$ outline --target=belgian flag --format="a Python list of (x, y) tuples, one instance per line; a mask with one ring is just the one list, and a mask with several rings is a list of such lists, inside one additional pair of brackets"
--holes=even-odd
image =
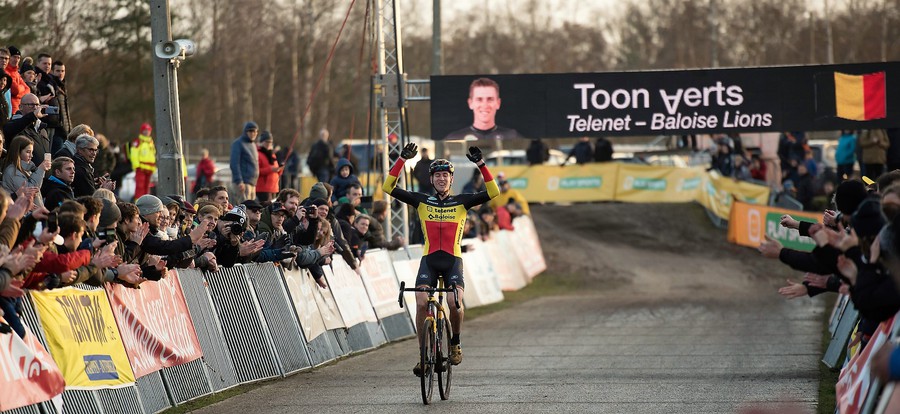
[(836, 72), (834, 74), (835, 108), (837, 117), (850, 120), (865, 121), (886, 118), (886, 112), (885, 71), (861, 75), (853, 75)]

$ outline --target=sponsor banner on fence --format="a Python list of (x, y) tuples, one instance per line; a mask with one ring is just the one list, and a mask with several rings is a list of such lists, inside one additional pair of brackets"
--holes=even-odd
[[(56, 363), (30, 330), (26, 327), (26, 335), (24, 340), (15, 334), (8, 334), (0, 335), (0, 411), (5, 411), (46, 401), (63, 392), (65, 388), (65, 381)], [(5, 322), (1, 316), (0, 321)]]
[(855, 414), (860, 412), (874, 379), (871, 372), (870, 358), (873, 352), (881, 347), (887, 340), (892, 331), (894, 317), (881, 323), (866, 347), (861, 353), (855, 354), (841, 371), (836, 387), (836, 398), (839, 412), (843, 414)]
[(496, 174), (503, 173), (510, 184), (511, 188), (517, 190), (528, 202), (551, 202), (564, 201), (568, 202), (591, 201), (614, 201), (619, 163), (597, 163), (595, 164), (573, 165), (562, 167), (555, 165), (515, 166), (507, 166), (491, 167)]
[(510, 253), (507, 237), (507, 232), (498, 232), (491, 232), (491, 238), (486, 241), (484, 245), (491, 260), (492, 267), (497, 275), (499, 284), (503, 291), (519, 290), (527, 285), (528, 280), (523, 271), (517, 257)]
[(198, 359), (203, 355), (176, 272), (170, 272), (169, 276), (154, 283), (143, 284), (140, 289), (133, 289), (111, 283), (106, 285), (108, 295), (118, 327), (136, 377), (141, 377), (167, 367), (180, 365)]
[(326, 331), (326, 327), (315, 296), (314, 291), (320, 289), (311, 276), (307, 271), (296, 268), (289, 270), (285, 268), (282, 272), (296, 311), (307, 342), (310, 342)]
[(347, 327), (351, 327), (363, 322), (377, 322), (377, 318), (370, 302), (365, 288), (358, 274), (341, 258), (335, 257), (331, 266), (324, 266), (328, 283), (342, 318)]
[(503, 301), (504, 297), (497, 276), (494, 271), (484, 242), (477, 238), (472, 239), (464, 239), (462, 244), (470, 246), (470, 250), (462, 254), (465, 281), (466, 285), (464, 300), (466, 307), (475, 307)]
[(615, 200), (629, 202), (687, 202), (696, 200), (704, 173), (702, 169), (696, 168), (680, 168), (661, 166), (652, 166), (632, 164), (618, 164), (619, 168), (617, 184), (615, 195)]
[(767, 204), (770, 191), (769, 187), (720, 176), (717, 172), (706, 173), (703, 187), (698, 196), (698, 202), (721, 219), (728, 220), (733, 200), (741, 201), (752, 204)]
[(530, 280), (545, 270), (546, 270), (546, 264), (535, 228), (532, 219), (527, 216), (520, 216), (513, 221), (514, 227), (513, 246), (526, 273)]
[(69, 389), (85, 389), (108, 388), (129, 385), (136, 381), (105, 291), (101, 289), (90, 291), (68, 287), (46, 291), (32, 291), (31, 294), (45, 331), (49, 350), (62, 372)]
[[(418, 258), (412, 259), (407, 258), (412, 254), (416, 254), (413, 250), (415, 246), (407, 246), (409, 248), (391, 252), (392, 262), (398, 282), (404, 282), (406, 288), (415, 287), (415, 282), (421, 258), (420, 254)], [(416, 301), (414, 292), (404, 292), (403, 297), (404, 297), (405, 307), (414, 321), (416, 313)], [(422, 246), (418, 246), (420, 251)]]
[(818, 222), (822, 215), (805, 212), (744, 203), (738, 201), (733, 204), (728, 229), (728, 241), (740, 245), (752, 247), (757, 247), (764, 241), (767, 236), (780, 242), (784, 247), (804, 251), (810, 251), (815, 247), (815, 243), (810, 237), (800, 236), (798, 230), (788, 229), (780, 225), (782, 215), (789, 214), (796, 220), (812, 222)]
[(384, 250), (371, 250), (366, 253), (365, 258), (361, 263), (362, 280), (367, 291), (372, 305), (378, 318), (383, 319), (403, 312), (397, 302), (399, 285), (397, 281), (388, 251)]

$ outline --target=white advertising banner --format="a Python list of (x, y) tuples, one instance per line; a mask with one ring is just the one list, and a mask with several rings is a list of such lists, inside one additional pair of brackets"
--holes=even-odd
[(464, 301), (467, 307), (474, 307), (481, 306), (502, 301), (504, 297), (499, 282), (498, 278), (491, 265), (485, 244), (479, 239), (463, 239), (463, 245), (470, 246), (469, 251), (463, 253), (463, 262), (465, 285)]
[(390, 316), (402, 313), (403, 309), (399, 307), (397, 301), (399, 286), (388, 250), (369, 250), (361, 264), (362, 280), (367, 291), (371, 302), (376, 314), (379, 319), (384, 319)]
[(286, 285), (290, 293), (294, 307), (297, 313), (301, 328), (303, 329), (306, 340), (310, 342), (326, 331), (326, 326), (314, 294), (315, 291), (321, 289), (315, 282), (307, 271), (295, 268), (290, 270), (284, 269), (283, 273)]
[(342, 319), (348, 328), (364, 322), (377, 322), (377, 318), (370, 302), (365, 288), (360, 277), (342, 258), (334, 257), (332, 265), (324, 267), (328, 283), (331, 289)]

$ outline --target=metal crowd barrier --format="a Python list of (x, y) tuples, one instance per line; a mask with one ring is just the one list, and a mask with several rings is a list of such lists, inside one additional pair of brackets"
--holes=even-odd
[[(407, 250), (388, 252), (371, 251), (367, 254), (381, 254), (382, 262), (378, 267), (380, 286), (371, 280), (363, 282), (339, 257), (326, 271), (331, 289), (320, 290), (307, 271), (288, 271), (271, 263), (239, 265), (213, 273), (201, 272), (195, 269), (178, 269), (178, 280), (202, 354), (200, 358), (180, 365), (163, 368), (137, 378), (134, 383), (115, 388), (83, 389), (66, 389), (61, 396), (65, 413), (88, 414), (92, 413), (153, 414), (194, 399), (239, 385), (292, 374), (350, 354), (380, 346), (388, 342), (412, 337), (415, 333), (409, 306), (402, 310), (387, 306), (386, 292), (390, 292), (392, 306), (396, 306), (395, 290), (399, 287), (398, 274), (390, 259), (405, 259), (404, 272), (410, 272), (410, 260), (418, 261), (422, 254), (422, 246), (413, 246)], [(26, 295), (23, 318), (41, 344), (50, 350), (40, 319), (30, 295)], [(1, 412), (20, 414), (56, 414), (55, 404), (48, 401)], [(321, 323), (313, 338), (307, 338), (301, 311), (308, 312), (310, 308), (319, 310)], [(308, 300), (310, 294), (315, 294), (315, 304)], [(78, 286), (88, 291), (100, 288)], [(347, 327), (347, 319), (356, 322)], [(297, 284), (306, 286), (302, 292)], [(492, 273), (483, 277), (498, 277)]]

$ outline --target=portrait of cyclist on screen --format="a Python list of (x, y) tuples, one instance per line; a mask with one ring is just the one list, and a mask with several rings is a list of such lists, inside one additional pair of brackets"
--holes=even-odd
[[(410, 143), (404, 147), (384, 183), (383, 191), (416, 209), (425, 238), (424, 252), (416, 278), (416, 287), (433, 287), (437, 285), (438, 276), (443, 277), (446, 286), (456, 285), (457, 292), (448, 294), (448, 303), (461, 303), (464, 290), (462, 255), (460, 244), (468, 209), (487, 202), (500, 194), (499, 188), (484, 162), (481, 150), (477, 147), (470, 147), (466, 157), (478, 166), (485, 181), (486, 191), (451, 195), (450, 191), (453, 179), (454, 165), (446, 159), (436, 159), (429, 166), (430, 179), (435, 191), (434, 195), (416, 192), (410, 192), (396, 186), (406, 160), (413, 158), (417, 152), (417, 145)], [(453, 331), (450, 340), (450, 363), (457, 366), (462, 360), (460, 335), (464, 309), (450, 306), (449, 316)], [(416, 292), (417, 309), (416, 323), (419, 340), (426, 315), (427, 292)], [(421, 377), (421, 368), (418, 363), (412, 372)]]

